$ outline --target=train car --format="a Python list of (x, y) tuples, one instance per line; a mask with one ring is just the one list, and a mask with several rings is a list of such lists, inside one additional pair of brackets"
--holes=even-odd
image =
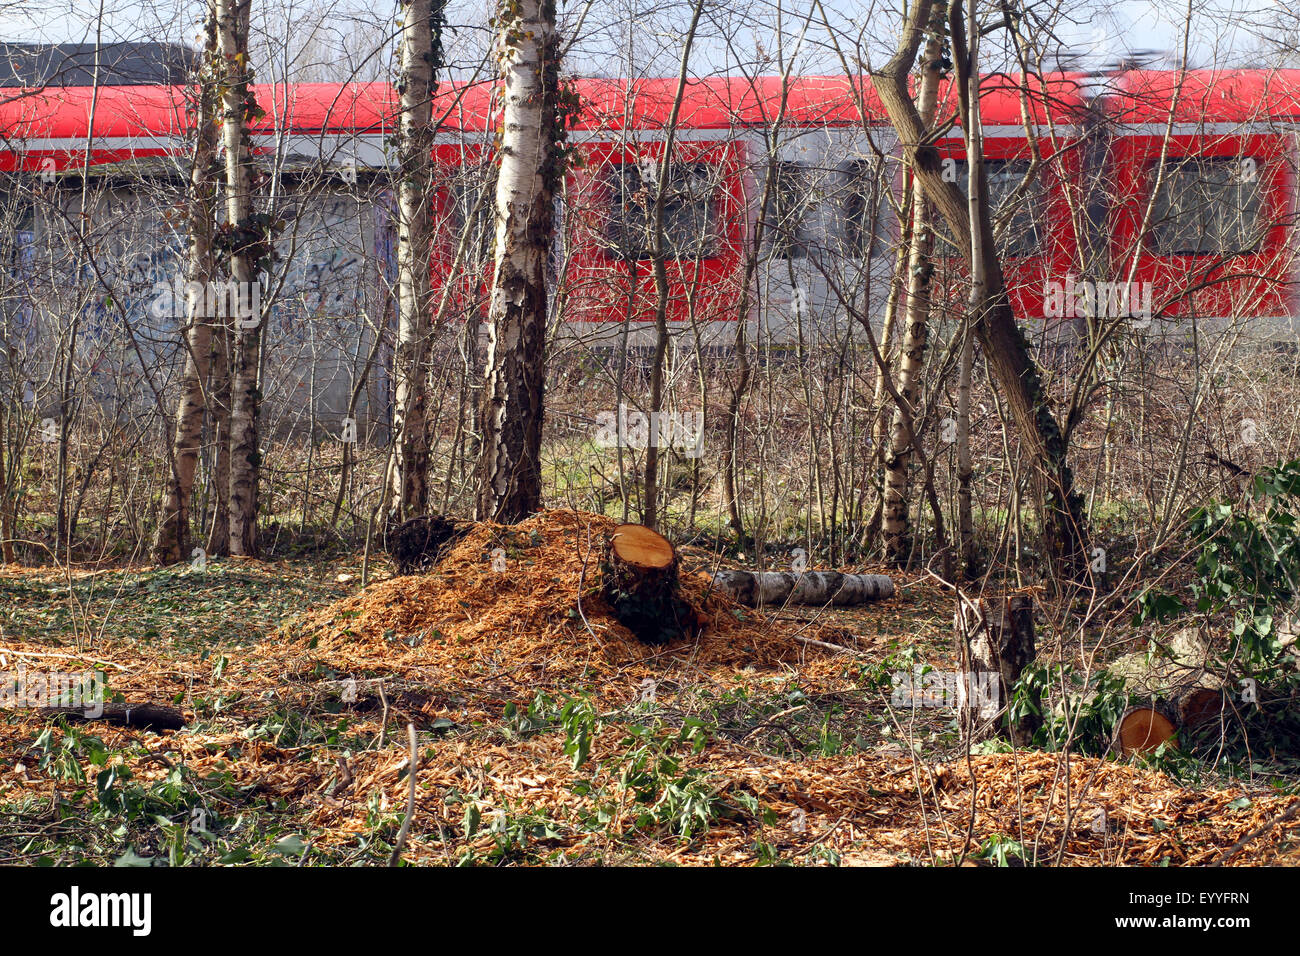
[[(6, 340), (23, 346), (7, 350), (13, 376), (41, 383), (41, 366), (70, 316), (80, 316), (77, 365), (95, 393), (106, 399), (130, 389), (141, 401), (165, 387), (180, 365), (179, 324), (183, 307), (185, 226), (178, 213), (188, 173), (191, 115), (181, 87), (118, 87), (7, 91), (0, 105), (0, 172), (13, 185), (3, 192), (12, 229), (7, 236), (10, 280), (4, 299)], [(387, 414), (386, 362), (372, 363), (368, 389), (354, 401), (353, 392), (375, 331), (386, 323), (394, 249), (386, 181), (375, 174), (387, 167), (384, 140), (391, 132), (391, 89), (376, 85), (255, 86), (257, 100), (267, 112), (249, 131), (254, 150), (270, 180), (268, 210), (281, 224), (277, 261), (263, 285), (262, 300), (271, 304), (265, 386), (269, 428), (297, 429), (305, 422), (336, 421), (355, 410), (361, 418)]]
[[(742, 318), (750, 342), (805, 343), (828, 335), (830, 320), (843, 331), (846, 300), (855, 310), (878, 311), (888, 281), (879, 271), (889, 263), (880, 215), (889, 183), (880, 175), (894, 142), (878, 111), (864, 124), (851, 87), (844, 79), (760, 80), (726, 79), (688, 82), (673, 120), (677, 80), (579, 80), (574, 85), (584, 108), (569, 136), (577, 155), (563, 186), (554, 261), (557, 295), (565, 317), (555, 331), (563, 342), (604, 348), (652, 345), (660, 302), (672, 341), (712, 347), (734, 345)], [(490, 270), (491, 103), (483, 94), (443, 93), (459, 102), (437, 145), (434, 208), (440, 231), (435, 245), (435, 281), (440, 317), (481, 319), (487, 290), (480, 284)], [(664, 294), (658, 291), (653, 253), (655, 201), (670, 126), (673, 144), (663, 204)], [(877, 280), (869, 305), (862, 298), (864, 268), (857, 248), (870, 249)], [(766, 241), (755, 245), (755, 225), (765, 215)], [(845, 237), (845, 207), (855, 228)], [(771, 153), (778, 175), (766, 177)], [(847, 256), (846, 237), (856, 250)]]
[[(747, 228), (746, 181), (747, 146), (725, 83), (690, 83), (683, 92), (672, 131), (673, 144), (666, 171), (663, 166), (677, 87), (676, 80), (645, 79), (629, 82), (591, 80), (578, 84), (584, 108), (572, 134), (578, 158), (566, 181), (561, 269), (568, 335), (591, 345), (649, 345), (659, 310), (670, 328), (677, 330), (693, 326), (708, 333), (718, 323), (737, 318), (741, 247)], [(664, 290), (658, 290), (654, 258), (656, 241), (662, 248)], [(656, 239), (656, 209), (662, 208), (662, 239)], [(661, 181), (666, 191), (659, 203)]]
[[(676, 79), (575, 80), (582, 109), (571, 135), (578, 156), (562, 188), (554, 258), (559, 341), (605, 347), (651, 345), (659, 308), (675, 343), (732, 348), (740, 339), (780, 346), (860, 341), (865, 325), (878, 328), (892, 280), (902, 179), (898, 144), (867, 78), (729, 78), (688, 81), (679, 104)], [(1004, 266), (1014, 309), (1026, 323), (1067, 322), (1108, 307), (1174, 324), (1188, 317), (1291, 329), (1300, 310), (1293, 239), (1300, 71), (1134, 72), (1108, 77), (1101, 97), (1079, 75), (989, 76), (982, 87), (981, 114), (994, 204), (1015, 203), (1002, 228)], [(82, 311), (92, 316), (94, 366), (126, 354), (121, 317), (176, 368), (176, 315), (157, 308), (161, 287), (177, 288), (185, 231), (175, 211), (183, 195), (193, 117), (181, 86), (7, 91), (0, 100), (0, 173), (23, 188), (5, 190), (12, 294), (6, 294), (7, 323), (39, 354), (40, 324)], [(277, 264), (265, 287), (274, 303), (267, 391), (291, 415), (338, 416), (352, 406), (355, 382), (368, 373), (370, 416), (387, 414), (386, 353), (370, 347), (377, 331), (391, 326), (395, 247), (390, 180), (398, 102), (387, 84), (301, 84), (254, 87), (264, 114), (251, 129), (273, 216), (282, 223)], [(434, 109), (435, 328), (454, 333), (483, 321), (491, 269), (494, 83), (440, 86)], [(965, 188), (965, 156), (958, 123), (935, 143), (954, 182)], [(664, 291), (654, 275), (652, 218), (661, 177), (668, 188), (663, 200)], [(962, 282), (959, 251), (940, 241), (942, 266), (958, 293)], [(954, 90), (943, 88), (941, 111), (956, 114)], [(666, 175), (661, 164), (671, 125), (673, 149)], [(80, 217), (93, 222), (84, 235), (68, 230)]]
[(899, 142), (867, 77), (813, 77), (791, 80), (761, 78), (741, 99), (741, 117), (748, 129), (751, 148), (751, 252), (757, 247), (756, 285), (751, 292), (750, 318), (763, 341), (776, 345), (818, 346), (865, 340), (864, 328), (868, 323), (879, 332), (893, 274), (893, 247), (898, 235), (896, 208), (901, 179)]
[[(1061, 330), (1052, 295), (1055, 285), (1065, 283), (1081, 270), (1080, 235), (1086, 227), (1085, 149), (1090, 123), (1084, 76), (1077, 74), (1049, 74), (1042, 77), (996, 74), (981, 82), (980, 111), (984, 159), (1005, 281), (1015, 314), (1030, 328), (1057, 341)], [(936, 143), (946, 175), (967, 195), (969, 170), (960, 120)], [(949, 270), (964, 274), (960, 251), (954, 248), (945, 228), (939, 227), (938, 253)], [(957, 90), (945, 83), (940, 94), (940, 115), (959, 116)], [(964, 288), (956, 283), (960, 299), (953, 307), (964, 312)]]
[(1297, 331), (1296, 196), (1297, 130), (1300, 126), (1300, 71), (1194, 71), (1178, 72), (1133, 71), (1120, 76), (1116, 91), (1105, 99), (1105, 110), (1112, 132), (1108, 171), (1115, 199), (1109, 220), (1110, 260), (1108, 280), (1133, 291), (1128, 298), (1141, 301), (1133, 315), (1140, 328), (1187, 337), (1191, 318), (1207, 328), (1235, 327), (1251, 335), (1294, 337)]

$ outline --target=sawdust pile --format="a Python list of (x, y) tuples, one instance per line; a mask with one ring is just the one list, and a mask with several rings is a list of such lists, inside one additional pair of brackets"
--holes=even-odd
[(616, 619), (601, 594), (599, 564), (615, 522), (602, 516), (560, 510), (544, 512), (516, 526), (480, 525), (458, 543), (431, 573), (383, 581), (289, 625), (268, 650), (287, 675), (331, 673), (336, 676), (406, 678), (435, 686), (467, 688), (499, 717), (499, 702), (531, 697), (538, 689), (587, 692), (609, 704), (609, 696), (626, 698), (642, 680), (731, 683), (743, 672), (790, 670), (809, 657), (807, 646), (794, 639), (794, 627), (739, 606), (710, 588), (710, 577), (697, 571), (681, 571), (682, 596), (695, 608), (704, 625), (698, 639), (656, 648), (641, 643)]
[[(775, 856), (789, 862), (884, 865), (950, 863), (999, 841), (1015, 841), (1017, 862), (1129, 865), (1296, 864), (1300, 837), (1299, 800), (1255, 788), (1190, 789), (1160, 772), (1114, 761), (1028, 751), (939, 760), (915, 757), (896, 741), (823, 758), (782, 757), (759, 746), (756, 735), (715, 732), (701, 749), (676, 748), (673, 770), (656, 787), (692, 787), (714, 811), (688, 839), (661, 821), (651, 824), (623, 782), (644, 741), (627, 738), (629, 724), (663, 715), (668, 741), (695, 694), (737, 688), (768, 695), (788, 686), (849, 701), (863, 693), (851, 673), (862, 659), (799, 641), (800, 636), (848, 644), (846, 634), (758, 614), (709, 591), (707, 575), (683, 570), (683, 591), (707, 623), (698, 639), (660, 647), (642, 645), (617, 622), (599, 594), (599, 561), (613, 522), (595, 515), (552, 510), (514, 527), (479, 525), (430, 574), (386, 580), (298, 619), (259, 644), (228, 652), (220, 667), (196, 654), (153, 656), (128, 643), (98, 642), (85, 662), (108, 667), (112, 687), (133, 699), (174, 702), (193, 712), (205, 698), (204, 715), (183, 731), (161, 734), (98, 724), (92, 730), (141, 783), (158, 783), (181, 766), (245, 800), (277, 805), (320, 847), (343, 861), (362, 858), (381, 833), (391, 840), (406, 801), (409, 757), (390, 729), (411, 719), (421, 733), (416, 809), (404, 858), (409, 862), (754, 864)], [(59, 799), (90, 807), (94, 792), (43, 771), (35, 741), (47, 724), (31, 711), (10, 714), (0, 736), (0, 805), (41, 807)], [(604, 718), (593, 732), (588, 759), (575, 768), (564, 730), (553, 723), (534, 732), (507, 728), (502, 707), (530, 700), (537, 692), (588, 695)], [(358, 746), (280, 739), (289, 716), (335, 719), (345, 713)], [(7, 641), (5, 658), (72, 666), (73, 649)], [(655, 682), (656, 700), (645, 713), (614, 713), (634, 703), (646, 680)], [(340, 704), (338, 686), (345, 679), (372, 680), (354, 703)], [(234, 818), (246, 805), (217, 803), (218, 813)], [(470, 811), (482, 822), (471, 833), (464, 823)], [(374, 696), (386, 686), (382, 713)]]

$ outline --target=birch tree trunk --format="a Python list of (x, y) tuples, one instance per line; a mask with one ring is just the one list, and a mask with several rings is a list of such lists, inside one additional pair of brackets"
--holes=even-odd
[(564, 168), (558, 144), (564, 135), (558, 112), (558, 40), (554, 0), (499, 0), (495, 22), (498, 56), (504, 79), (504, 110), (496, 200), (495, 267), (490, 297), (484, 392), (480, 412), (481, 452), (477, 475), (476, 517), (513, 523), (536, 511), (541, 505), (540, 445), (542, 428), (547, 302), (546, 266), (554, 225), (554, 194)]
[[(1088, 523), (1068, 465), (1066, 442), (1049, 403), (1026, 340), (1017, 325), (993, 242), (991, 218), (986, 207), (974, 227), (982, 231), (983, 266), (986, 271), (985, 304), (974, 318), (974, 332), (981, 343), (989, 371), (1005, 399), (1020, 438), (1039, 473), (1043, 494), (1044, 536), (1049, 562), (1058, 570), (1074, 578), (1083, 572)], [(873, 84), (903, 145), (904, 155), (924, 194), (942, 214), (963, 254), (970, 259), (972, 223), (967, 205), (956, 185), (944, 180), (939, 153), (926, 139), (926, 127), (907, 92), (907, 77), (922, 41), (922, 24), (928, 23), (934, 0), (918, 0), (911, 8), (897, 52), (883, 68), (871, 72)], [(964, 82), (971, 65), (959, 64), (958, 78)], [(952, 16), (960, 26), (960, 2), (954, 4)], [(964, 55), (964, 41), (959, 52), (954, 41), (954, 62)]]
[(213, 450), (211, 478), (212, 500), (212, 514), (206, 546), (207, 555), (228, 555), (230, 551), (229, 518), (231, 392), (230, 372), (233, 337), (231, 326), (227, 318), (219, 317), (213, 322), (208, 396), (210, 427), (210, 446)]
[[(882, 528), (887, 559), (894, 564), (906, 563), (911, 549), (908, 486), (908, 472), (914, 450), (909, 425), (915, 418), (928, 339), (933, 265), (932, 208), (921, 190), (914, 188), (907, 274), (906, 312), (897, 372), (897, 391), (907, 406), (908, 415), (902, 408), (895, 408), (889, 435), (889, 445), (884, 457), (884, 482), (882, 512)], [(929, 131), (935, 120), (941, 74), (946, 5), (940, 0), (931, 8), (917, 99), (917, 109), (923, 128)]]
[(213, 244), (216, 198), (216, 183), (213, 176), (216, 151), (216, 88), (213, 67), (217, 53), (215, 7), (209, 2), (205, 28), (205, 46), (196, 89), (196, 124), (187, 208), (189, 243), (186, 271), (185, 343), (186, 355), (180, 386), (181, 390), (172, 447), (170, 480), (165, 491), (153, 549), (155, 559), (161, 563), (174, 563), (186, 557), (195, 474), (200, 451), (212, 346), (212, 317), (206, 308), (206, 290), (215, 275)]
[(401, 100), (398, 155), (399, 179), (397, 202), (398, 331), (394, 362), (395, 387), (394, 452), (389, 479), (392, 490), (392, 521), (398, 522), (427, 510), (429, 448), (426, 431), (426, 370), (430, 328), (431, 167), (433, 142), (432, 107), (441, 55), (441, 33), (445, 0), (403, 0), (404, 12), (401, 28), (401, 60), (398, 90)]
[(253, 292), (261, 259), (266, 255), (266, 229), (254, 217), (252, 197), (252, 160), (246, 125), (256, 105), (248, 86), (248, 37), (251, 0), (217, 0), (218, 45), (221, 56), (222, 137), (225, 153), (227, 223), (223, 226), (230, 254), (230, 271), (235, 286), (226, 300), (234, 319), (234, 341), (231, 376), (232, 401), (230, 431), (229, 533), (231, 555), (254, 556), (258, 555), (257, 523), (260, 464), (259, 433), (259, 378), (262, 323), (260, 307), (245, 309), (232, 304), (256, 303)]
[(4, 409), (0, 406), (0, 559), (6, 564), (14, 563), (15, 555), (12, 538), (11, 509), (9, 499), (9, 488), (8, 475), (4, 452), (6, 435), (5, 426)]

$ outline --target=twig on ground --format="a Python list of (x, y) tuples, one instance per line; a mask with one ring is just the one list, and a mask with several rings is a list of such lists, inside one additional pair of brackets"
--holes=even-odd
[(407, 809), (398, 837), (388, 864), (391, 868), (397, 866), (406, 843), (415, 808), (416, 796), (416, 774), (418, 759), (416, 731), (412, 722), (407, 724), (410, 753), (408, 771), (409, 787)]

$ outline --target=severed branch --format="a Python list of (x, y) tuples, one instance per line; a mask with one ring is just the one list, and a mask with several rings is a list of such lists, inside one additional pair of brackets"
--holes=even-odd
[(181, 730), (186, 724), (184, 713), (177, 708), (153, 704), (103, 703), (101, 707), (91, 708), (83, 707), (47, 707), (37, 708), (36, 712), (44, 717), (62, 716), (75, 721), (103, 721), (114, 725), (147, 728), (158, 730)]

